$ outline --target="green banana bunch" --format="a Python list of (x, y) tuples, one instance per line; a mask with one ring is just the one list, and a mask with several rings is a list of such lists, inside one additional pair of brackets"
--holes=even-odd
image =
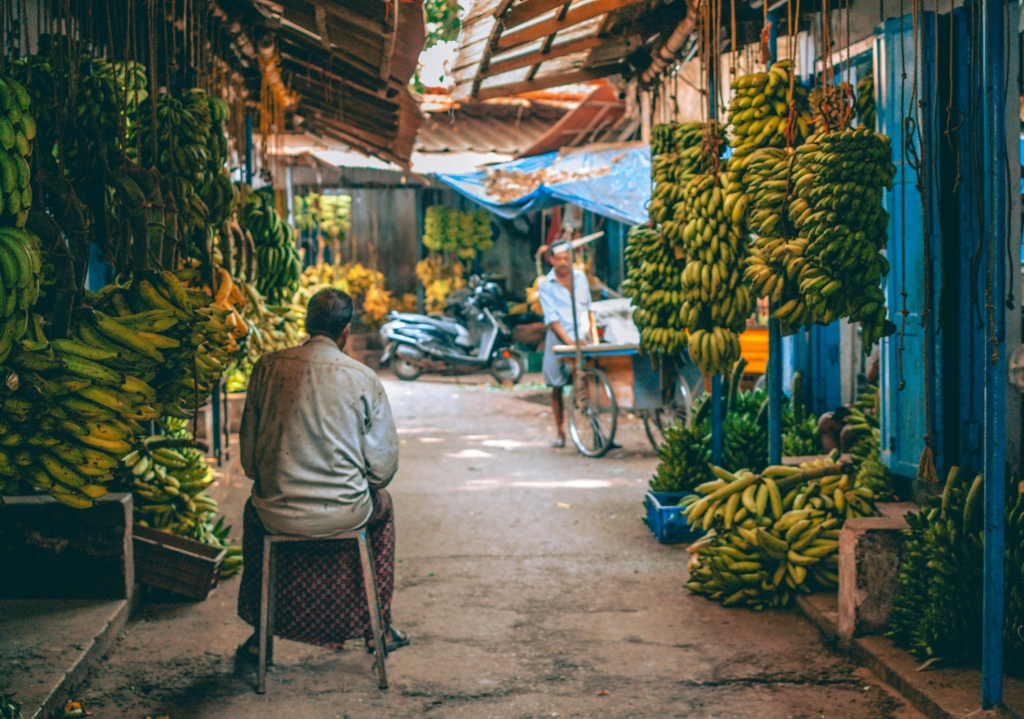
[(253, 191), (245, 187), (243, 191), (246, 201), (241, 221), (244, 229), (250, 232), (256, 249), (257, 266), (256, 287), (259, 293), (274, 303), (281, 303), (291, 299), (299, 287), (302, 268), (292, 229), (276, 212), (272, 192), (261, 190)]
[(810, 593), (815, 587), (834, 589), (838, 584), (838, 535), (845, 519), (875, 514), (870, 494), (852, 486), (851, 479), (836, 462), (836, 453), (799, 467), (771, 466), (759, 475), (744, 470), (734, 475), (718, 467), (711, 467), (716, 479), (696, 488), (703, 497), (689, 496), (681, 503), (691, 525), (705, 530), (707, 534), (688, 548), (691, 555), (687, 588), (729, 606), (744, 606), (756, 609), (787, 606), (796, 593)]
[(655, 475), (649, 482), (650, 490), (656, 492), (674, 492), (689, 491), (712, 479), (709, 463), (710, 457), (710, 444), (705, 438), (706, 432), (701, 428), (688, 429), (680, 419), (664, 431), (664, 441), (659, 450), (659, 463)]
[(704, 373), (725, 372), (740, 358), (739, 334), (746, 328), (746, 322), (754, 309), (754, 299), (742, 278), (742, 265), (746, 256), (747, 248), (741, 225), (732, 220), (742, 198), (742, 191), (729, 192), (732, 188), (723, 185), (724, 175), (696, 175), (686, 186), (683, 204), (676, 207), (676, 215), (685, 225), (681, 236), (688, 261), (681, 276), (685, 300), (680, 310), (680, 319), (689, 331), (688, 347), (691, 358)]
[(630, 298), (635, 309), (633, 317), (641, 336), (641, 346), (646, 352), (675, 355), (686, 340), (684, 327), (680, 319), (680, 309), (683, 299), (680, 277), (684, 264), (658, 231), (641, 226), (629, 229), (625, 256), (627, 269), (626, 278), (623, 284), (623, 293)]
[(136, 521), (141, 525), (163, 530), (217, 547), (228, 548), (230, 561), (222, 565), (222, 578), (241, 570), (241, 557), (237, 547), (231, 548), (228, 538), (231, 526), (224, 527), (224, 517), (215, 523), (214, 519), (218, 510), (217, 502), (204, 492), (214, 482), (214, 473), (201, 452), (192, 445), (191, 437), (179, 424), (171, 434), (150, 436), (143, 439), (138, 448), (123, 458), (122, 463), (134, 497), (133, 509)]
[(40, 239), (32, 233), (24, 230), (0, 226), (0, 365), (4, 364), (16, 342), (27, 332), (29, 319), (28, 311), (35, 305), (40, 293), (40, 277), (43, 259)]
[(857, 84), (856, 110), (859, 126), (874, 130), (877, 122), (876, 103), (874, 95), (874, 83), (873, 74), (868, 74), (860, 79)]
[(14, 696), (8, 689), (7, 685), (0, 685), (0, 719), (21, 719), (22, 716), (20, 703), (15, 700)]
[[(212, 123), (211, 110), (205, 91), (197, 88), (182, 93), (180, 98), (167, 93), (161, 93), (155, 98), (150, 97), (144, 102), (139, 114), (143, 120), (141, 131), (141, 146), (144, 166), (155, 166), (169, 182), (178, 208), (178, 223), (184, 237), (191, 237), (196, 245), (205, 240), (206, 223), (211, 211), (199, 193), (209, 180), (210, 168), (210, 153), (208, 148)], [(157, 127), (151, 127), (151, 102), (157, 103)], [(154, 157), (154, 132), (156, 136), (156, 154)]]
[(780, 148), (799, 145), (811, 134), (813, 120), (807, 100), (808, 91), (798, 83), (791, 86), (792, 60), (780, 60), (772, 65), (769, 71), (737, 76), (731, 85), (735, 93), (728, 109), (727, 120), (732, 126), (730, 145), (735, 149), (729, 165), (729, 171), (742, 171), (745, 165), (744, 159), (759, 148), (771, 147)]
[(0, 189), (2, 193), (0, 197), (0, 223), (24, 228), (33, 200), (29, 165), (37, 129), (31, 109), (31, 97), (24, 87), (14, 77), (0, 77)]
[[(208, 159), (206, 177), (201, 193), (204, 202), (208, 209), (207, 224), (216, 227), (222, 227), (231, 217), (237, 207), (240, 197), (239, 189), (232, 183), (227, 167), (229, 149), (226, 125), (230, 118), (230, 108), (222, 98), (206, 97), (211, 121), (207, 144)], [(230, 272), (231, 268), (222, 260), (217, 263), (227, 266)]]
[[(867, 352), (882, 337), (895, 331), (895, 325), (886, 318), (885, 296), (880, 287), (881, 279), (888, 273), (889, 264), (881, 253), (885, 246), (889, 216), (881, 202), (883, 189), (891, 189), (896, 167), (892, 164), (889, 138), (865, 127), (816, 135), (797, 150), (792, 178), (796, 197), (787, 210), (798, 236), (808, 241), (802, 255), (807, 258), (795, 275), (806, 309), (806, 320), (825, 324), (842, 317), (863, 324), (862, 341)], [(788, 318), (780, 308), (780, 319)]]
[[(681, 233), (683, 225), (676, 216), (678, 206), (682, 203), (686, 185), (696, 175), (710, 170), (707, 149), (709, 142), (719, 146), (725, 139), (717, 125), (709, 126), (699, 122), (688, 122), (659, 125), (654, 128), (667, 139), (656, 143), (652, 140), (652, 178), (655, 184), (648, 210), (651, 218), (655, 223), (660, 223), (662, 232), (674, 248), (682, 247)], [(705, 133), (714, 133), (705, 143)]]
[[(26, 102), (30, 97), (39, 133), (48, 145), (43, 150), (59, 156), (69, 179), (81, 197), (91, 196), (96, 187), (96, 179), (105, 176), (107, 166), (118, 167), (123, 153), (131, 160), (136, 160), (136, 120), (140, 103), (147, 97), (146, 67), (136, 62), (113, 62), (83, 54), (73, 54), (70, 59), (62, 54), (31, 55), (14, 61), (11, 66), (12, 75), (28, 90), (22, 98), (23, 110), (27, 108)], [(67, 123), (64, 133), (58, 133), (58, 119), (54, 99), (74, 88), (74, 123)], [(72, 72), (69, 67), (72, 63), (76, 66)]]
[[(980, 474), (969, 484), (958, 468), (952, 467), (941, 496), (927, 498), (920, 512), (906, 515), (908, 525), (905, 557), (898, 576), (899, 588), (891, 609), (889, 637), (921, 659), (940, 659), (949, 664), (976, 664), (980, 662), (982, 643), (983, 548), (984, 480)], [(1004, 636), (1005, 667), (1018, 675), (1024, 665), (1024, 640), (1019, 631), (1024, 624), (1024, 485), (1014, 478), (1007, 488), (1005, 536), (1005, 613)]]
[(794, 198), (796, 189), (792, 180), (797, 153), (787, 149), (766, 148), (755, 151), (747, 159), (744, 181), (747, 186), (746, 222), (749, 229), (755, 236), (750, 249), (745, 276), (757, 296), (770, 298), (773, 317), (781, 321), (783, 335), (790, 335), (810, 320), (809, 311), (801, 293), (798, 281), (800, 271), (808, 261), (805, 255), (808, 240), (796, 236), (795, 226), (804, 212), (811, 213), (807, 201)]

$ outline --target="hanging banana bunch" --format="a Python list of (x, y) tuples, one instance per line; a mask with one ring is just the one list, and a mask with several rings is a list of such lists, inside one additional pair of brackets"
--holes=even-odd
[[(695, 176), (685, 187), (683, 203), (675, 208), (675, 216), (683, 227), (681, 238), (687, 261), (682, 277), (684, 300), (679, 317), (689, 332), (688, 347), (691, 359), (706, 373), (726, 372), (740, 356), (739, 334), (746, 328), (746, 322), (754, 308), (753, 297), (742, 280), (742, 267), (747, 251), (740, 215), (742, 211), (739, 192), (730, 193), (725, 174), (715, 171)], [(717, 157), (720, 132), (715, 122), (705, 130), (704, 147), (707, 158)]]
[(634, 310), (633, 319), (640, 332), (642, 349), (647, 352), (674, 356), (685, 342), (685, 330), (680, 314), (683, 297), (681, 274), (685, 264), (658, 231), (641, 226), (630, 228), (625, 253), (627, 276), (623, 284), (623, 294), (631, 299)]
[(872, 130), (876, 129), (877, 116), (876, 107), (876, 103), (874, 95), (874, 81), (873, 74), (869, 73), (858, 81), (857, 85), (856, 108), (856, 114), (860, 125)]
[(648, 208), (651, 221), (660, 224), (662, 233), (673, 248), (683, 252), (682, 231), (685, 222), (681, 222), (681, 209), (685, 187), (689, 181), (699, 173), (708, 171), (709, 164), (704, 141), (705, 125), (699, 122), (689, 122), (657, 125), (652, 132), (652, 175), (655, 185)]
[(895, 325), (888, 320), (884, 294), (880, 286), (881, 279), (888, 273), (889, 265), (881, 251), (885, 249), (889, 216), (882, 204), (882, 190), (891, 189), (895, 173), (889, 138), (865, 127), (815, 135), (797, 152), (793, 176), (796, 199), (788, 209), (798, 235), (807, 241), (804, 255), (807, 259), (797, 274), (800, 289), (812, 320), (825, 324), (842, 317), (862, 324), (862, 340), (866, 352), (881, 338), (895, 331)]

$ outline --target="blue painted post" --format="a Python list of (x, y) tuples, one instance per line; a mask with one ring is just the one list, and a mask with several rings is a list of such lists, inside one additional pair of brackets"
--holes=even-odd
[(986, 318), (987, 335), (993, 354), (985, 363), (985, 427), (984, 434), (985, 456), (984, 575), (982, 684), (982, 709), (989, 709), (1002, 703), (1004, 584), (1006, 417), (1006, 357), (1005, 276), (1008, 271), (1018, 272), (1016, 267), (1006, 267), (1007, 257), (1005, 253), (1007, 188), (1010, 179), (1005, 175), (1006, 123), (1004, 88), (1006, 76), (1003, 3), (990, 0), (981, 0), (982, 43), (980, 63), (983, 77), (981, 88), (986, 93), (981, 112), (984, 119), (981, 129), (984, 150), (985, 222), (989, 231), (981, 236), (987, 238), (991, 305)]
[[(716, 373), (711, 380), (711, 445), (712, 463), (720, 466), (722, 459), (724, 411), (722, 392), (722, 373)], [(711, 122), (717, 121), (717, 75), (720, 65), (711, 62), (708, 67), (708, 117)]]
[[(782, 464), (782, 436), (783, 432), (782, 419), (782, 400), (783, 392), (782, 369), (782, 337), (780, 320), (768, 319), (769, 340), (767, 374), (768, 408), (768, 462), (772, 465)], [(768, 46), (770, 58), (768, 65), (769, 69), (777, 56), (777, 30), (774, 13), (770, 12), (766, 15), (769, 29)]]

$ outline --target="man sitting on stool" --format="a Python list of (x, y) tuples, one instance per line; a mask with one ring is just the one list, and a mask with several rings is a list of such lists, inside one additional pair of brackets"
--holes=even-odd
[[(268, 533), (323, 537), (366, 526), (370, 541), (389, 650), (409, 643), (408, 635), (390, 627), (390, 605), (394, 584), (394, 526), (391, 499), (385, 489), (398, 467), (398, 439), (387, 396), (375, 372), (343, 353), (353, 312), (351, 297), (342, 291), (324, 288), (309, 300), (306, 318), (307, 341), (301, 345), (261, 356), (252, 369), (240, 431), (241, 465), (254, 484), (251, 499), (245, 503), (243, 537), (244, 568), (238, 599), (238, 615), (255, 628), (259, 625), (263, 538)], [(321, 646), (340, 648), (346, 639), (365, 637), (369, 650), (372, 636), (358, 550), (354, 541), (320, 545), (311, 542), (278, 548), (274, 632), (278, 636)], [(259, 641), (256, 633), (238, 649), (242, 659), (256, 660)]]

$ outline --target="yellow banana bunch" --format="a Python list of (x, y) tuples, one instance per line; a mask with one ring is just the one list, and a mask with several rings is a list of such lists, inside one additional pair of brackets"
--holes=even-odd
[[(8, 358), (7, 387), (9, 391), (0, 403), (0, 484), (6, 492), (18, 492), (23, 486), (43, 489), (68, 506), (83, 508), (92, 506), (93, 500), (107, 493), (106, 485), (114, 479), (119, 458), (131, 450), (145, 432), (140, 423), (159, 417), (153, 406), (156, 391), (139, 376), (112, 368), (112, 360), (118, 359), (118, 351), (77, 340), (45, 338), (42, 316), (33, 314), (24, 335), (18, 338)], [(95, 320), (86, 313), (75, 323), (87, 334), (96, 330)]]
[(734, 221), (735, 203), (740, 197), (739, 193), (727, 194), (724, 175), (705, 174), (697, 176), (687, 184), (683, 205), (676, 209), (679, 220), (683, 224), (682, 239), (688, 261), (682, 273), (682, 286), (685, 300), (680, 310), (680, 320), (689, 332), (688, 348), (691, 358), (704, 373), (726, 372), (740, 356), (739, 333), (745, 330), (747, 320), (754, 310), (754, 298), (743, 281), (742, 266), (746, 258), (747, 248), (741, 225)]
[(792, 60), (782, 60), (773, 64), (769, 71), (738, 76), (731, 84), (735, 93), (728, 110), (727, 118), (732, 127), (730, 145), (734, 150), (729, 166), (729, 171), (736, 172), (744, 170), (746, 157), (759, 148), (768, 147), (780, 148), (799, 145), (813, 130), (807, 90), (798, 84), (791, 85)]
[(696, 488), (701, 495), (684, 498), (689, 523), (708, 532), (688, 548), (691, 555), (687, 588), (729, 606), (744, 606), (756, 609), (787, 606), (796, 594), (812, 592), (814, 588), (833, 589), (838, 585), (838, 538), (845, 519), (875, 515), (871, 491), (855, 486), (844, 465), (837, 464), (838, 452), (798, 467), (770, 466), (759, 475), (745, 471), (734, 474), (713, 466), (714, 479)]
[(625, 253), (627, 269), (627, 277), (623, 284), (623, 293), (630, 298), (634, 307), (634, 321), (640, 331), (642, 348), (647, 352), (675, 355), (686, 340), (685, 327), (681, 320), (680, 311), (684, 296), (681, 280), (681, 274), (685, 264), (658, 231), (641, 226), (630, 228)]
[(217, 502), (204, 492), (214, 482), (214, 473), (201, 452), (192, 445), (191, 436), (180, 427), (170, 435), (158, 435), (146, 437), (135, 450), (123, 457), (122, 464), (124, 473), (130, 483), (134, 499), (134, 516), (139, 524), (197, 540), (212, 546), (228, 548), (230, 561), (222, 565), (222, 578), (241, 569), (240, 551), (230, 545), (228, 538), (231, 526), (225, 527), (223, 517), (214, 522), (218, 510)]

